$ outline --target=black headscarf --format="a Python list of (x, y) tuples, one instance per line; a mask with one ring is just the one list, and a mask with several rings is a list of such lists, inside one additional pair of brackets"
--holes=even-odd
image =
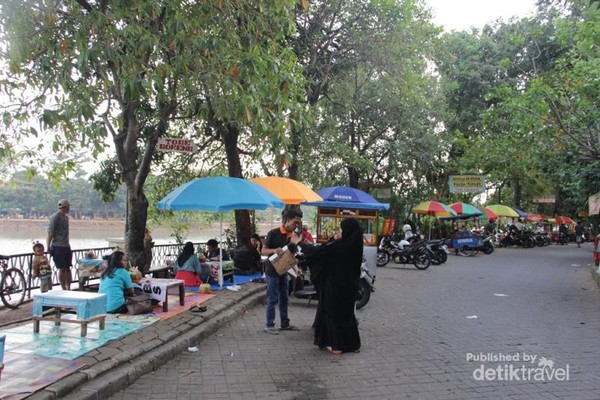
[(342, 237), (324, 246), (313, 247), (314, 254), (307, 250), (308, 256), (308, 262), (311, 269), (311, 280), (315, 283), (323, 277), (321, 273), (325, 267), (329, 264), (327, 257), (342, 258), (349, 261), (348, 267), (353, 271), (357, 278), (360, 273), (360, 266), (362, 262), (363, 248), (363, 240), (362, 229), (358, 220), (354, 218), (347, 218), (342, 220), (340, 225), (342, 230)]
[(185, 263), (194, 253), (194, 248), (193, 243), (189, 241), (185, 243), (184, 247), (177, 260), (177, 266), (182, 267)]
[(357, 219), (353, 218), (346, 218), (348, 219), (343, 219), (340, 225), (342, 230), (342, 236), (341, 241), (346, 245), (350, 246), (354, 249), (360, 250), (360, 254), (362, 255), (363, 247), (363, 236), (361, 227)]

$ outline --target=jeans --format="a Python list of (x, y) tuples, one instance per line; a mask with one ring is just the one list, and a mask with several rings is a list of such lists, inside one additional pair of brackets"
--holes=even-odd
[(266, 313), (266, 326), (269, 328), (274, 327), (275, 313), (275, 307), (278, 303), (281, 322), (281, 327), (286, 327), (290, 325), (290, 321), (288, 317), (288, 277), (286, 273), (284, 276), (279, 276), (275, 277), (267, 275), (266, 278), (267, 290)]

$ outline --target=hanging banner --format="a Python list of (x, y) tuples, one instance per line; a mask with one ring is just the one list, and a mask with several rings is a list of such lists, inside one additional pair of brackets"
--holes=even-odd
[(589, 197), (589, 215), (596, 215), (600, 214), (600, 193), (595, 194)]
[(481, 175), (449, 175), (449, 182), (450, 192), (455, 193), (463, 193), (470, 192), (479, 193), (485, 191), (485, 177)]
[(555, 204), (556, 201), (555, 198), (536, 198), (538, 199), (533, 199), (532, 202), (538, 204)]

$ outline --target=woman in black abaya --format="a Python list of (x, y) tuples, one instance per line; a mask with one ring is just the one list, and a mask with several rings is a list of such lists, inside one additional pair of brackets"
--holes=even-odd
[(363, 252), (363, 239), (362, 230), (357, 219), (349, 218), (341, 221), (342, 234), (340, 238), (325, 246), (318, 247), (307, 259), (311, 272), (311, 277), (317, 288), (319, 300), (314, 327), (314, 344), (323, 349), (327, 349), (330, 353), (338, 355), (344, 352), (358, 352), (361, 346), (357, 322), (354, 314), (356, 297), (358, 292)]

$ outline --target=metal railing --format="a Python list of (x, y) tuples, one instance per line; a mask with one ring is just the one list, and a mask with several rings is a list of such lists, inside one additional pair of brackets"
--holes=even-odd
[[(26, 298), (31, 300), (31, 291), (40, 288), (40, 279), (32, 277), (32, 264), (34, 253), (25, 253), (23, 254), (11, 255), (7, 261), (9, 268), (16, 268), (22, 271), (25, 277), (26, 285)], [(183, 247), (182, 245), (172, 244), (156, 245), (152, 248), (152, 261), (149, 269), (156, 269), (167, 265), (167, 261), (172, 260), (174, 261)], [(73, 250), (73, 255), (72, 282), (77, 282), (79, 278), (78, 260), (85, 258), (86, 254), (91, 251), (98, 255), (114, 250), (114, 247), (101, 247), (90, 249), (77, 249)], [(53, 268), (52, 281), (52, 286), (59, 285), (56, 267)], [(205, 245), (205, 242), (197, 242), (193, 244), (196, 249), (200, 245)], [(48, 253), (46, 255), (52, 263)], [(91, 277), (88, 279), (99, 279)]]

